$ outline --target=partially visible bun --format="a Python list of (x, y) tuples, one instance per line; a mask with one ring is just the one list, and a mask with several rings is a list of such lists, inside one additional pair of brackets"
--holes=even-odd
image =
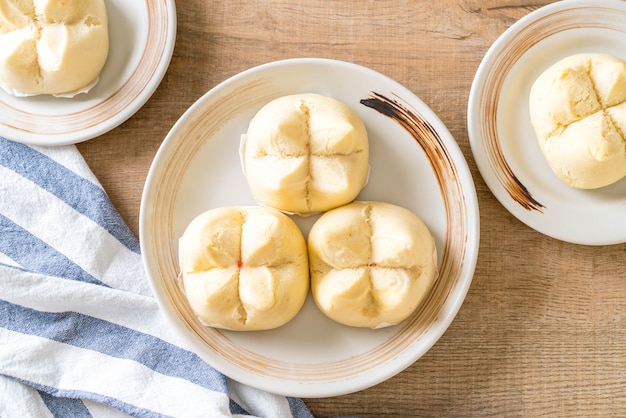
[(10, 94), (21, 95), (55, 94), (60, 95), (73, 93), (96, 83), (108, 56), (109, 42), (107, 13), (104, 0), (33, 0), (5, 2), (0, 9), (0, 86)]

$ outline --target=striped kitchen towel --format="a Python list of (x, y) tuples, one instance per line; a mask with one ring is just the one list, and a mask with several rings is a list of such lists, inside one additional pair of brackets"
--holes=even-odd
[(238, 416), (281, 417), (307, 417), (312, 416), (302, 400), (273, 395), (244, 385), (226, 378), (188, 349), (167, 326), (150, 291), (142, 266), (138, 241), (117, 213), (75, 146), (51, 147), (33, 147), (0, 138), (0, 417), (110, 417), (123, 416), (152, 417), (223, 417)]

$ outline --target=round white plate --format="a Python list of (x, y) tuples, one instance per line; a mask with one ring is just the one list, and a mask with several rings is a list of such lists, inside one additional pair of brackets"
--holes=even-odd
[[(150, 169), (141, 202), (140, 233), (144, 264), (157, 300), (174, 327), (194, 348), (196, 352), (218, 370), (238, 381), (279, 394), (306, 397), (324, 397), (353, 392), (380, 382), (403, 370), (425, 353), (445, 331), (460, 307), (472, 280), (479, 246), (479, 217), (475, 189), (467, 164), (454, 139), (433, 112), (406, 88), (376, 72), (350, 63), (320, 59), (294, 59), (267, 64), (246, 71), (217, 86), (196, 102), (174, 126), (160, 148)], [(310, 296), (302, 310), (290, 323), (278, 329), (258, 332), (233, 332), (204, 327), (192, 313), (177, 283), (178, 267), (178, 239), (192, 218), (208, 209), (222, 206), (255, 204), (241, 169), (238, 151), (241, 135), (246, 132), (249, 120), (267, 101), (284, 95), (311, 92), (333, 97), (351, 106), (365, 122), (370, 137), (371, 155), (371, 176), (359, 199), (385, 201), (409, 208), (423, 219), (434, 235), (439, 256), (440, 275), (429, 297), (411, 318), (396, 326), (377, 330), (351, 328), (333, 322), (318, 311)], [(306, 236), (316, 217), (304, 218), (294, 216)]]
[(468, 108), (468, 126), (471, 148), (479, 169), (486, 183), (501, 204), (520, 220), (535, 230), (559, 240), (586, 245), (605, 245), (626, 242), (626, 179), (607, 187), (595, 190), (583, 190), (571, 188), (556, 177), (543, 157), (530, 122), (528, 101), (530, 89), (536, 78), (553, 63), (570, 55), (586, 52), (604, 52), (626, 59), (626, 2), (617, 0), (589, 1), (572, 0), (558, 2), (536, 10), (515, 23), (498, 38), (487, 52), (477, 71), (470, 93)]
[(156, 1), (106, 0), (109, 25), (110, 51), (98, 83), (88, 94), (80, 94), (70, 99), (43, 95), (28, 97), (14, 97), (0, 89), (0, 136), (13, 140), (33, 145), (62, 145), (78, 143), (105, 133), (124, 122), (143, 106), (157, 88), (166, 72), (173, 53), (176, 34), (176, 10), (174, 0)]

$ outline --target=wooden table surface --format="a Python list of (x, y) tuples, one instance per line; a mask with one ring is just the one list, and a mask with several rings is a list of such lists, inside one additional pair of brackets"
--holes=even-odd
[(255, 2), (241, 1), (178, 0), (178, 35), (171, 65), (160, 87), (146, 105), (124, 124), (106, 134), (77, 146), (132, 230), (137, 233), (143, 184), (156, 151), (173, 124), (192, 103), (215, 85), (250, 67), (276, 60), (299, 57), (322, 57), (354, 62), (387, 75), (407, 87), (433, 109), (457, 140), (474, 175), (481, 215), (480, 252), (473, 282), (462, 308), (445, 334), (425, 356), (390, 380), (358, 393), (333, 398), (304, 400), (316, 417), (351, 415), (366, 417), (445, 416), (626, 416), (626, 244), (596, 247), (569, 244), (544, 236), (521, 223), (497, 202), (478, 172), (470, 150), (466, 122), (468, 96), (475, 71), (490, 45), (516, 20), (551, 1), (541, 0), (455, 0), (303, 1), (267, 0)]

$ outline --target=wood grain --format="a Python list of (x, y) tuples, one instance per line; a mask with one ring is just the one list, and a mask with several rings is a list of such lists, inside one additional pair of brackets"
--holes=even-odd
[(171, 126), (190, 105), (212, 87), (243, 70), (270, 61), (298, 57), (323, 57), (355, 62), (386, 74), (414, 92), (439, 115), (459, 144), (474, 174), (481, 214), (481, 248), (473, 284), (459, 314), (443, 337), (427, 354), (402, 373), (370, 389), (341, 397), (305, 400), (316, 417), (346, 416), (377, 417), (447, 416), (626, 416), (626, 244), (601, 247), (589, 247), (558, 242), (524, 226), (499, 204), (484, 183), (471, 156), (466, 124), (467, 100), (473, 76), (484, 54), (497, 37), (516, 20), (551, 1), (510, 0), (374, 1), (299, 1), (265, 0), (260, 2), (184, 0), (177, 2), (178, 37), (171, 65), (157, 92), (139, 112), (116, 130), (77, 146), (132, 230), (138, 234), (140, 197), (150, 163)]

